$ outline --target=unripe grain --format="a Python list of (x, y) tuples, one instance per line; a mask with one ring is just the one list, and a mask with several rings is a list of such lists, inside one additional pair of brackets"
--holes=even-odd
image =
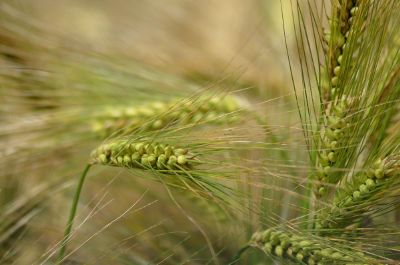
[(337, 2), (333, 8), (333, 12), (332, 16), (329, 20), (330, 27), (329, 30), (324, 32), (324, 39), (328, 46), (326, 51), (327, 63), (326, 71), (321, 71), (321, 80), (330, 80), (331, 86), (321, 85), (324, 100), (327, 102), (333, 99), (338, 90), (337, 88), (340, 80), (340, 75), (342, 71), (343, 59), (343, 55), (349, 44), (349, 39), (353, 32), (352, 28), (355, 19), (359, 14), (359, 9), (360, 1), (344, 0)]
[(349, 225), (354, 223), (361, 215), (368, 211), (371, 207), (375, 205), (374, 196), (385, 189), (389, 184), (394, 182), (400, 173), (400, 155), (391, 155), (382, 160), (378, 159), (366, 170), (355, 176), (356, 180), (354, 184), (346, 186), (341, 190), (339, 190), (334, 199), (334, 204), (332, 207), (322, 211), (318, 218), (318, 228), (344, 228)]
[(349, 250), (335, 248), (328, 246), (323, 238), (307, 235), (295, 235), (287, 232), (271, 229), (254, 233), (250, 242), (250, 245), (261, 249), (268, 254), (277, 257), (297, 263), (312, 265), (317, 264), (348, 264), (352, 262), (359, 264), (370, 264), (366, 261), (371, 261), (371, 259), (365, 257), (363, 253), (356, 252), (356, 253), (347, 251)]
[[(142, 141), (134, 142), (126, 140), (114, 140), (113, 142), (107, 143), (101, 145), (92, 152), (91, 156), (93, 164), (98, 164), (121, 167), (134, 168), (150, 168), (159, 170), (174, 169), (180, 169), (191, 168), (194, 156), (195, 155), (190, 154), (187, 149), (178, 148), (171, 146), (149, 141)], [(180, 154), (177, 156), (173, 154)]]
[[(215, 96), (211, 97), (203, 96), (193, 102), (186, 102), (182, 99), (178, 99), (167, 102), (154, 102), (138, 107), (114, 107), (101, 113), (97, 114), (92, 126), (93, 132), (102, 137), (105, 138), (111, 135), (125, 135), (133, 132), (139, 129), (143, 131), (148, 131), (157, 130), (175, 124), (184, 125), (199, 122), (217, 123), (222, 121), (217, 116), (228, 114), (239, 110), (239, 105), (237, 99), (232, 96), (221, 97)], [(232, 116), (223, 119), (224, 123), (226, 121), (230, 122), (235, 121), (236, 117)]]
[(322, 196), (326, 194), (326, 190), (324, 187), (325, 182), (332, 183), (336, 183), (338, 180), (335, 174), (336, 174), (332, 168), (334, 168), (338, 159), (338, 150), (341, 146), (345, 145), (343, 137), (348, 127), (347, 117), (351, 103), (345, 95), (340, 100), (336, 100), (330, 104), (330, 112), (326, 112), (326, 119), (327, 121), (324, 129), (321, 133), (322, 150), (318, 153), (319, 157), (317, 164), (317, 171), (316, 178), (318, 182), (314, 184), (314, 193), (318, 196)]

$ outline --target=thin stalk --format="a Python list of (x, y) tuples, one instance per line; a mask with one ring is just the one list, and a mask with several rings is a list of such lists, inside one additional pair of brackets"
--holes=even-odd
[(66, 248), (67, 243), (70, 237), (71, 232), (74, 220), (76, 215), (77, 207), (79, 200), (84, 181), (89, 170), (91, 166), (91, 164), (87, 164), (81, 176), (80, 177), (78, 185), (76, 189), (71, 208), (70, 213), (62, 242), (58, 257), (58, 261), (57, 264), (61, 264), (62, 260), (63, 260)]
[(238, 251), (232, 260), (229, 264), (230, 265), (236, 264), (239, 260), (240, 259), (242, 254), (248, 249), (250, 248), (250, 245), (245, 245), (245, 246), (238, 250)]

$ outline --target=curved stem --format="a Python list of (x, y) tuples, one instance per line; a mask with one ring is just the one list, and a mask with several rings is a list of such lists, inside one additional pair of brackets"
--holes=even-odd
[(229, 264), (230, 265), (236, 264), (236, 262), (238, 262), (242, 254), (249, 248), (250, 248), (250, 245), (246, 245), (240, 249), (239, 250), (232, 260)]
[(64, 237), (62, 241), (61, 246), (58, 257), (58, 261), (57, 264), (61, 264), (62, 260), (63, 260), (66, 248), (67, 243), (70, 237), (74, 219), (76, 215), (77, 207), (79, 200), (84, 181), (89, 170), (92, 164), (88, 164), (85, 168), (79, 180), (78, 186), (77, 186), (73, 200), (66, 228), (64, 233)]

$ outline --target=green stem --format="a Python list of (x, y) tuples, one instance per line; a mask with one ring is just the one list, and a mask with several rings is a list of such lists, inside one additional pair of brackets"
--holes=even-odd
[(249, 248), (250, 248), (250, 245), (246, 245), (240, 249), (239, 250), (236, 254), (232, 260), (229, 264), (230, 265), (236, 264), (239, 260), (242, 254)]
[(74, 219), (76, 215), (77, 207), (79, 200), (84, 181), (89, 170), (91, 166), (91, 164), (87, 164), (79, 180), (78, 186), (77, 186), (73, 200), (66, 228), (64, 233), (64, 237), (62, 241), (61, 248), (59, 252), (57, 264), (61, 264), (62, 260), (63, 260), (66, 248), (67, 243), (70, 237), (71, 231), (73, 224)]

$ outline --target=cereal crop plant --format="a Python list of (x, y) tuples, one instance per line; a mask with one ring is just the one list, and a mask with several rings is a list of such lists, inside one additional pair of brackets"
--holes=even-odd
[(400, 2), (396, 0), (336, 0), (168, 1), (161, 3), (120, 0), (116, 1), (21, 1), (13, 0), (0, 3), (0, 207), (0, 264), (321, 264), (400, 264), (400, 128), (399, 124), (400, 80)]

